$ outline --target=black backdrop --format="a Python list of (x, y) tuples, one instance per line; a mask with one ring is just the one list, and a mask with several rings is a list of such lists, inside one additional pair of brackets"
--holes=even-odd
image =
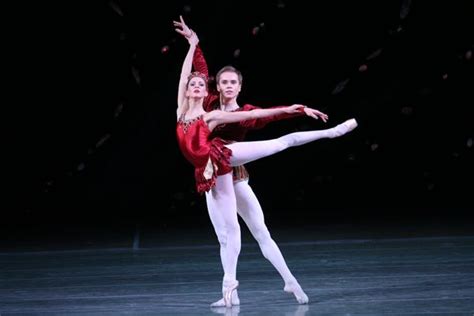
[(472, 109), (473, 103), (473, 11), (466, 1), (339, 1), (312, 4), (300, 1), (176, 1), (172, 4), (117, 1), (58, 6), (17, 9), (26, 28), (14, 27), (11, 47), (15, 96), (12, 133), (8, 133), (8, 156), (13, 158), (6, 167), (3, 225), (10, 227), (48, 223), (63, 225), (82, 223), (86, 225), (140, 222), (158, 224), (207, 222), (204, 198), (195, 193), (192, 168), (179, 153), (175, 137), (175, 98), (177, 81), (187, 45), (173, 30), (172, 21), (182, 15), (199, 36), (212, 73), (229, 63), (242, 70), (245, 80), (240, 102), (262, 106), (301, 103), (321, 109), (330, 115), (328, 124), (303, 118), (273, 123), (263, 130), (252, 132), (248, 140), (274, 137), (290, 131), (332, 126), (350, 117), (356, 117), (361, 125), (354, 132), (340, 139), (326, 140), (290, 150), (248, 165), (252, 185), (260, 199), (269, 221), (284, 223), (291, 219), (305, 222), (330, 220), (451, 217), (471, 219), (473, 183), (473, 148)]

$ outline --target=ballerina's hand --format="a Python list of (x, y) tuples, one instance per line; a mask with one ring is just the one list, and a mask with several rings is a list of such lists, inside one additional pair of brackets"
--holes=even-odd
[(184, 20), (180, 14), (180, 22), (176, 21), (173, 21), (173, 25), (175, 26), (175, 31), (187, 38), (191, 37), (193, 33), (193, 31), (188, 27), (184, 21)]

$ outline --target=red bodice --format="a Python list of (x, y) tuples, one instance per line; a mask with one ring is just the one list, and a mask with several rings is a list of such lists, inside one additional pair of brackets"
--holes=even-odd
[(207, 125), (203, 120), (201, 116), (186, 121), (182, 116), (178, 121), (176, 130), (179, 148), (184, 156), (195, 168), (195, 175), (197, 192), (202, 193), (211, 189), (215, 184), (216, 177), (233, 171), (229, 162), (232, 151), (225, 146), (226, 141), (218, 137), (210, 137), (211, 133)]

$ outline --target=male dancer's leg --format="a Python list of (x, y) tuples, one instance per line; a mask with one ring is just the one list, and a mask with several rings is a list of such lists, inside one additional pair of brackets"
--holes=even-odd
[(300, 304), (304, 304), (308, 303), (308, 298), (295, 278), (290, 271), (279, 248), (272, 238), (264, 220), (264, 214), (260, 204), (254, 192), (248, 183), (248, 180), (234, 182), (234, 188), (236, 196), (238, 212), (248, 227), (251, 233), (258, 243), (264, 257), (269, 260), (279, 273), (285, 282), (285, 286), (284, 291), (292, 293)]

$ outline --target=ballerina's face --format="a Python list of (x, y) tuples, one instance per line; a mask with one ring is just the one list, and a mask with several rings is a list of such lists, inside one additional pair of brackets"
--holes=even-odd
[(208, 95), (207, 88), (207, 84), (203, 78), (195, 76), (197, 77), (192, 77), (189, 81), (187, 87), (187, 96), (190, 97), (195, 98), (204, 97)]

